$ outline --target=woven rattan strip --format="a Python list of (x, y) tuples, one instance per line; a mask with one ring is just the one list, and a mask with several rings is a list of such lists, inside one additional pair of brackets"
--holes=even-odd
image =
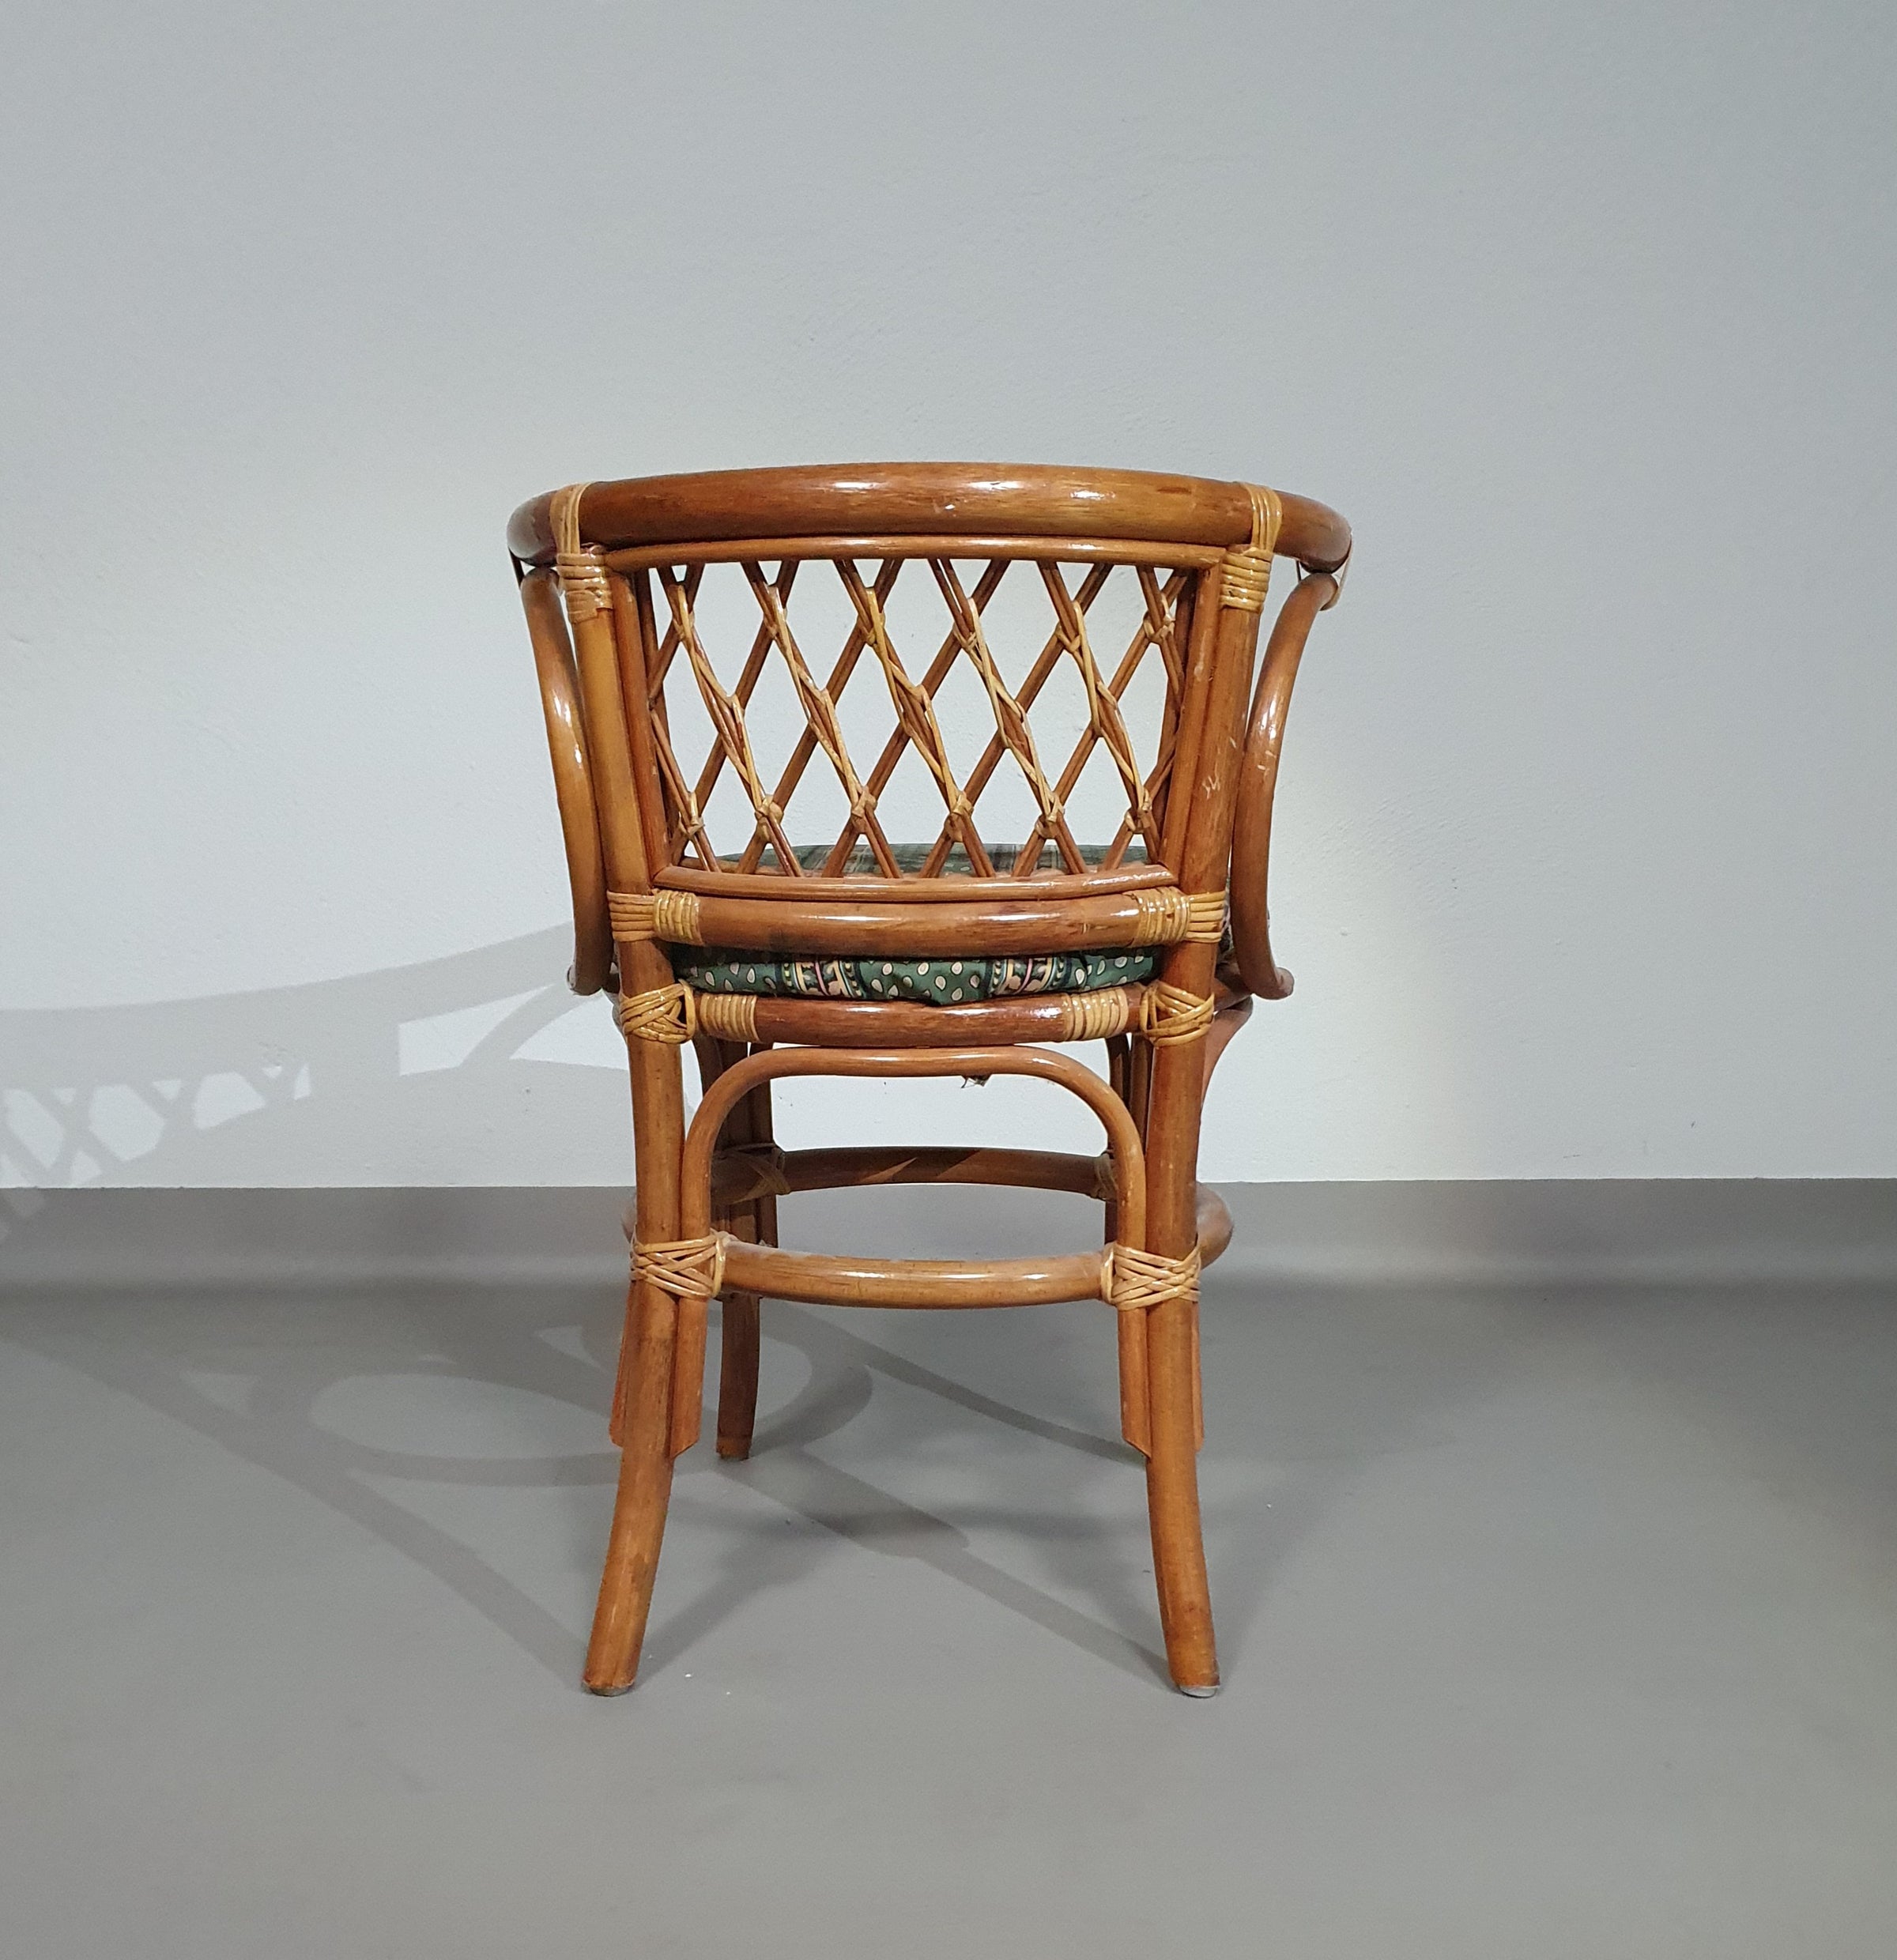
[(654, 940), (692, 945), (703, 945), (700, 922), (700, 899), (696, 893), (662, 889), (650, 894), (626, 894), (608, 891), (608, 906), (615, 940), (623, 943)]
[(632, 1275), (635, 1283), (643, 1281), (680, 1298), (710, 1298), (718, 1295), (722, 1287), (728, 1234), (716, 1231), (699, 1238), (667, 1242), (633, 1242)]
[(1185, 1257), (1175, 1259), (1122, 1244), (1108, 1246), (1102, 1258), (1100, 1295), (1120, 1312), (1145, 1312), (1174, 1298), (1190, 1297), (1197, 1293), (1201, 1257), (1196, 1246)]
[(1156, 850), (1157, 839), (1151, 794), (1140, 770), (1114, 691), (1103, 681), (1086, 633), (1084, 609), (1077, 604), (1058, 565), (1043, 561), (1039, 568), (1054, 609), (1061, 643), (1077, 667), (1088, 705), (1088, 735), (1105, 745), (1122, 782), (1133, 829), (1146, 835), (1149, 849)]
[(1069, 869), (1080, 870), (1084, 862), (1066, 824), (1062, 801), (1043, 771), (1026, 712), (1020, 699), (1007, 688), (987, 644), (979, 607), (971, 600), (949, 561), (937, 559), (929, 563), (951, 614), (952, 639), (978, 672), (989, 699), (998, 740), (1018, 765), (1039, 807), (1040, 816), (1031, 846), (1037, 855), (1042, 838), (1054, 841)]
[(765, 1196), (788, 1196), (791, 1191), (782, 1149), (774, 1143), (737, 1146), (718, 1152), (715, 1160), (715, 1170), (727, 1174), (736, 1174), (743, 1201)]
[[(790, 629), (780, 592), (765, 580), (760, 565), (746, 561), (743, 569), (764, 618), (766, 628), (788, 669), (810, 737), (823, 752), (837, 775), (850, 810), (852, 827), (866, 840), (885, 876), (897, 876), (896, 866), (886, 838), (874, 820), (877, 797), (861, 781), (849, 755), (834, 699), (813, 677)], [(794, 862), (785, 868), (794, 876)]]
[[(850, 817), (831, 850), (819, 855), (816, 865), (802, 865), (828, 875), (841, 869), (859, 836), (884, 876), (901, 875), (887, 839), (875, 819), (876, 798), (888, 781), (889, 771), (881, 763), (873, 767), (866, 781), (859, 778), (852, 761), (847, 778), (839, 776), (851, 807)], [(822, 689), (834, 707), (854, 670), (866, 644), (860, 608), (857, 619)], [(775, 793), (779, 801), (787, 801), (820, 744), (806, 716), (806, 726), (779, 778)], [(887, 598), (902, 568), (902, 560), (889, 560), (881, 566), (869, 590), (879, 601)], [(739, 863), (741, 870), (755, 870), (760, 855), (755, 840)], [(904, 741), (899, 731), (889, 739), (899, 748)], [(800, 868), (795, 862), (785, 869), (794, 876)]]
[(587, 485), (576, 483), (554, 493), (549, 514), (556, 544), (556, 565), (570, 621), (575, 625), (610, 612), (610, 590), (606, 571), (598, 551), (581, 545), (578, 517), (580, 499)]
[(1094, 990), (1069, 993), (1056, 996), (1061, 1008), (1062, 1023), (1057, 1038), (1063, 1042), (1104, 1039), (1126, 1031), (1137, 1024), (1139, 1018), (1137, 990), (1124, 986)]
[(698, 1032), (726, 1039), (755, 1044), (758, 1039), (756, 1023), (757, 998), (756, 995), (692, 989), (692, 1011)]
[[(848, 558), (832, 563), (856, 618), (841, 655), (825, 679), (815, 674), (789, 621), (786, 601), (801, 560), (786, 559), (773, 581), (755, 558), (740, 561), (762, 620), (741, 674), (729, 685), (712, 669), (698, 628), (696, 607), (702, 563), (652, 567), (670, 618), (662, 633), (643, 573), (632, 590), (649, 650), (646, 665), (653, 744), (675, 853), (694, 850), (708, 869), (722, 868), (704, 824), (712, 790), (729, 765), (753, 811), (753, 834), (737, 856), (737, 869), (755, 871), (768, 853), (793, 877), (811, 867), (784, 849), (787, 809), (810, 759), (822, 752), (843, 790), (849, 819), (820, 869), (835, 874), (860, 839), (880, 875), (892, 880), (911, 874), (878, 824), (877, 803), (900, 757), (912, 749), (941, 793), (946, 819), (919, 874), (935, 877), (958, 850), (976, 876), (991, 876), (1007, 861), (978, 831), (975, 808), (1001, 759), (1012, 756), (1036, 806), (1033, 831), (1013, 858), (1016, 875), (1035, 867), (1049, 846), (1065, 871), (1078, 873), (1094, 861), (1074, 840), (1065, 806), (1094, 748), (1105, 746), (1126, 797), (1127, 812), (1103, 856), (1107, 869), (1119, 865), (1131, 841), (1143, 834), (1149, 857), (1157, 850), (1156, 809), (1169, 780), (1184, 673), (1177, 612), (1190, 583), (1187, 574), (1137, 568), (1143, 608), (1134, 638), (1109, 677), (1089, 643), (1088, 610), (1113, 567), (1094, 565), (1073, 590), (1057, 563), (1037, 566), (1055, 615), (1053, 631), (1019, 688), (1009, 688), (990, 647), (982, 612), (1008, 565), (993, 561), (971, 587), (964, 587), (952, 561), (930, 556), (926, 562), (948, 611), (948, 632), (926, 670), (911, 670), (893, 643), (884, 603), (905, 560), (886, 560), (870, 582)], [(765, 787), (745, 722), (754, 692), (775, 647), (794, 687), (804, 726), (773, 787)], [(897, 722), (874, 767), (859, 773), (847, 748), (839, 697), (862, 653), (881, 670)], [(1045, 766), (1030, 726), (1030, 709), (1050, 674), (1071, 660), (1086, 695), (1086, 720), (1077, 747), (1057, 778)], [(994, 736), (966, 777), (952, 764), (934, 701), (945, 679), (965, 659), (981, 682), (994, 725)], [(711, 722), (711, 748), (694, 783), (674, 752), (664, 703), (666, 674), (682, 651)], [(1148, 648), (1155, 649), (1165, 670), (1167, 707), (1154, 766), (1141, 776), (1120, 703)]]
[(1227, 893), (1220, 892), (1190, 894), (1187, 898), (1188, 920), (1185, 939), (1187, 943), (1217, 944), (1224, 935), (1227, 907)]
[[(1064, 628), (1058, 619), (1014, 697), (1026, 713), (1062, 659)], [(966, 788), (971, 799), (979, 799), (1008, 748), (998, 730), (968, 775)], [(1075, 602), (1084, 613), (1104, 586), (1111, 567), (1096, 565), (1084, 578)], [(1054, 800), (1062, 801), (1071, 790), (1093, 738), (1089, 730), (1054, 790)], [(1037, 818), (1035, 830), (1015, 858), (1013, 870), (1019, 876), (1039, 861), (1043, 819)], [(988, 602), (1006, 566), (992, 563), (970, 597), (978, 612)], [(923, 876), (933, 876), (941, 871), (951, 841), (945, 832), (923, 867)], [(944, 646), (944, 655), (926, 677), (925, 685), (939, 684), (956, 645), (952, 632)]]
[[(1107, 686), (1107, 694), (1117, 705), (1131, 682), (1148, 646), (1158, 649), (1166, 673), (1169, 700), (1175, 709), (1183, 688), (1183, 667), (1175, 630), (1175, 608), (1187, 581), (1176, 572), (1163, 591), (1145, 568), (1141, 568), (1141, 583), (1146, 608), (1139, 628)], [(1171, 778), (1176, 733), (1176, 712), (1166, 716), (1159, 755), (1145, 781), (1146, 797), (1130, 807), (1103, 861), (1110, 866), (1120, 863), (1128, 842), (1144, 829), (1149, 860), (1157, 854), (1148, 822), (1153, 810), (1152, 799)], [(1055, 785), (1057, 797), (1069, 795), (1101, 737), (1098, 727), (1091, 722), (1082, 734)], [(1075, 608), (1084, 616), (1099, 589), (1095, 582), (1101, 567), (1081, 583), (1074, 599)], [(1058, 654), (1063, 629), (1058, 624), (1051, 647)], [(1021, 692), (1024, 705), (1035, 684), (1032, 675)], [(1026, 854), (1016, 869), (1025, 867)]]
[(937, 782), (946, 807), (948, 827), (981, 874), (991, 874), (994, 869), (972, 824), (972, 805), (953, 772), (930, 692), (907, 673), (890, 639), (881, 601), (865, 584), (853, 564), (839, 560), (838, 572), (856, 610), (863, 639), (883, 670), (899, 729)]
[[(781, 863), (789, 864), (794, 854), (783, 827), (783, 809), (765, 788), (756, 761), (745, 718), (745, 703), (723, 685), (702, 644), (686, 591), (669, 567), (660, 567), (659, 579), (669, 607), (678, 643), (685, 652), (716, 737), (718, 749), (735, 771), (753, 809), (758, 835), (772, 846)], [(699, 786), (694, 801), (694, 814), (705, 805), (717, 770), (712, 769)]]
[(1196, 996), (1187, 990), (1161, 980), (1146, 986), (1141, 1004), (1140, 1032), (1156, 1046), (1202, 1038), (1213, 1018), (1214, 1004), (1211, 998)]
[(1221, 603), (1228, 608), (1254, 612), (1262, 612), (1269, 586), (1272, 558), (1281, 519), (1281, 503), (1276, 492), (1260, 486), (1246, 485), (1253, 515), (1252, 534), (1247, 545), (1228, 550), (1223, 562), (1220, 593)]
[(618, 1023), (626, 1037), (677, 1046), (690, 1040), (699, 1028), (695, 992), (684, 983), (676, 982), (620, 999), (617, 1008)]
[[(651, 729), (656, 760), (669, 807), (669, 824), (672, 850), (679, 855), (688, 846), (707, 868), (718, 869), (720, 861), (710, 840), (699, 796), (687, 780), (670, 739), (663, 681), (679, 639), (675, 624), (661, 636), (652, 603), (651, 583), (642, 577), (635, 589), (635, 600), (647, 662), (646, 680)], [(688, 567), (682, 587), (683, 601), (688, 607), (702, 579), (703, 567)]]
[(1130, 941), (1134, 946), (1175, 943), (1182, 937), (1190, 919), (1186, 896), (1175, 887), (1169, 886), (1148, 890), (1136, 891), (1132, 895), (1137, 914)]
[(1190, 942), (1216, 943), (1222, 934), (1226, 896), (1222, 892), (1187, 895), (1171, 886), (1135, 891), (1131, 895), (1137, 913), (1130, 943), (1136, 946)]

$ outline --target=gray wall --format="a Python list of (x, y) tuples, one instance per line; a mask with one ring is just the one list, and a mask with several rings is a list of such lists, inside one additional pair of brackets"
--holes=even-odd
[[(534, 689), (500, 532), (514, 502), (572, 477), (771, 462), (910, 456), (1065, 459), (1262, 477), (1335, 503), (1361, 539), (1347, 603), (1322, 623), (1292, 721), (1273, 914), (1299, 993), (1259, 1016), (1222, 1072), (1207, 1134), (1209, 1168), (1234, 1178), (1897, 1174), (1891, 726), (1897, 17), (1883, 7), (837, 8), (375, 6), (9, 9), (0, 322), (5, 409), (0, 1030), (8, 1182), (365, 1183), (620, 1181), (630, 1161), (610, 1027), (556, 994), (564, 889)], [(1004, 1134), (1026, 1106), (1000, 1085), (926, 1091), (903, 1121), (918, 1136)], [(800, 1137), (838, 1135), (875, 1100), (814, 1087), (789, 1099)]]

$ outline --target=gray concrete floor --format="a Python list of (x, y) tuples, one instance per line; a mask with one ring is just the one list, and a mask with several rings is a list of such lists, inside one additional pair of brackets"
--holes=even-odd
[(1897, 1302), (1879, 1289), (1273, 1290), (1214, 1277), (1207, 1293), (1206, 1521), (1227, 1688), (1199, 1703), (1164, 1687), (1137, 1470), (1113, 1434), (1112, 1332), (1103, 1308), (935, 1317), (770, 1307), (758, 1454), (722, 1466), (703, 1446), (681, 1464), (641, 1687), (603, 1702), (576, 1686), (615, 1468), (602, 1426), (618, 1303), (600, 1287), (25, 1296), (0, 1304), (0, 1947), (7, 1956), (721, 1954), (1455, 1956), (1885, 1956), (1897, 1950)]

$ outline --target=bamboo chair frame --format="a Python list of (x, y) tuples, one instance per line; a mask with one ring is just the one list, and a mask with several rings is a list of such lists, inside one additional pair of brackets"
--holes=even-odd
[[(1201, 1101), (1214, 1065), (1258, 997), (1283, 999), (1292, 982), (1272, 953), (1266, 902), (1273, 801), (1286, 710), (1312, 621), (1338, 597), (1351, 547), (1348, 526), (1322, 504), (1255, 486), (1107, 470), (907, 464), (733, 472), (573, 485), (521, 507), (508, 530), (539, 678), (573, 899), (575, 991), (617, 990), (632, 1080), (637, 1185), (628, 1224), (633, 1267), (610, 1428), (622, 1464), (584, 1685), (613, 1694), (634, 1683), (677, 1457), (700, 1436), (708, 1300), (723, 1300), (717, 1451), (748, 1455), (755, 1415), (761, 1299), (959, 1309), (1097, 1298), (1116, 1309), (1123, 1435), (1145, 1457), (1161, 1623), (1173, 1681), (1188, 1694), (1212, 1693), (1219, 1679), (1198, 1506), (1198, 1276), (1231, 1237), (1224, 1205), (1195, 1179)], [(1101, 1121), (1107, 1147), (1098, 1159), (1033, 1150), (779, 1150), (772, 1135), (771, 1083), (798, 1076), (1030, 1076), (1077, 1095)], [(776, 1247), (776, 1200), (795, 1191), (898, 1182), (984, 1182), (1080, 1192), (1106, 1207), (1100, 1252), (1001, 1261), (887, 1261), (786, 1252)], [(1142, 984), (956, 1004), (700, 992), (677, 978), (669, 948), (710, 945), (797, 959), (977, 957), (1145, 945), (1163, 948), (1157, 975)], [(1040, 581), (1053, 624), (1039, 657), (1012, 689), (987, 642), (984, 611), (1014, 567)], [(735, 682), (718, 672), (696, 616), (707, 567), (738, 566), (758, 609), (756, 635)], [(789, 616), (798, 571), (828, 563), (854, 619), (843, 651), (820, 679)], [(896, 769), (915, 756), (941, 797), (941, 825), (918, 866), (905, 867), (877, 808)], [(919, 562), (941, 597), (948, 629), (918, 676), (894, 643), (886, 606), (897, 579)], [(979, 760), (958, 775), (936, 710), (938, 690), (958, 662), (975, 670), (995, 724)], [(779, 662), (805, 724), (784, 767), (767, 780), (745, 718), (760, 676)], [(798, 852), (787, 809), (820, 754), (849, 808), (847, 823), (813, 866)], [(1097, 751), (1110, 762), (1127, 807), (1114, 836), (1091, 858), (1072, 831), (1069, 799)], [(1043, 760), (1031, 714), (1050, 674), (1077, 675), (1088, 710), (1080, 740), (1053, 770)], [(867, 768), (851, 752), (838, 704), (857, 670), (881, 674), (896, 726)], [(1027, 782), (1037, 815), (1011, 853), (981, 835), (976, 806), (1007, 758)], [(1088, 612), (1108, 578), (1131, 573), (1143, 607), (1133, 645), (1105, 665), (1091, 641)], [(1150, 766), (1142, 767), (1122, 707), (1130, 682), (1149, 657), (1164, 667), (1165, 702)], [(667, 685), (692, 689), (714, 737), (696, 774), (680, 759)], [(735, 781), (751, 811), (751, 835), (721, 853), (708, 812), (720, 784)], [(1274, 621), (1253, 694), (1260, 624), (1274, 556), (1296, 560), (1303, 575)], [(1107, 1077), (1039, 1043), (1106, 1042)], [(694, 1045), (704, 1095), (686, 1125), (680, 1051)]]

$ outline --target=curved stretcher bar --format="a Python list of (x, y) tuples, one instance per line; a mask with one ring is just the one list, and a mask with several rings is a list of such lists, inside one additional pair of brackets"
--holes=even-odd
[[(1098, 1299), (1102, 1297), (1103, 1252), (1090, 1251), (1037, 1259), (907, 1261), (805, 1253), (732, 1240), (725, 1246), (723, 1283), (736, 1290), (812, 1304), (863, 1305), (890, 1308), (976, 1309)], [(1230, 1216), (1217, 1194), (1201, 1185), (1197, 1195), (1199, 1262), (1208, 1263), (1226, 1249), (1231, 1231)]]

